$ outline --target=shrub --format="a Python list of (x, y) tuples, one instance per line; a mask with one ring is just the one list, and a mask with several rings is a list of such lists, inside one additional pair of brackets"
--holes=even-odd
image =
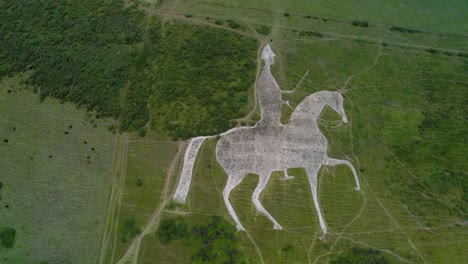
[(405, 33), (422, 33), (422, 31), (420, 30), (407, 28), (395, 26), (391, 26), (393, 27), (390, 27), (390, 31), (395, 31)]
[(217, 19), (216, 21), (215, 19), (215, 24), (217, 25), (221, 25), (225, 22), (223, 20)]
[(361, 27), (369, 27), (369, 23), (366, 21), (352, 21), (352, 25), (354, 26)]
[(288, 13), (284, 13), (285, 18), (286, 17), (289, 17), (291, 15)]
[(263, 25), (264, 26), (261, 26), (257, 28), (256, 29), (257, 32), (263, 35), (267, 35), (271, 33), (271, 27)]
[(137, 226), (135, 220), (132, 218), (133, 219), (129, 219), (124, 223), (122, 233), (122, 242), (124, 242), (124, 243), (131, 239), (137, 235), (141, 233), (141, 229)]
[(240, 28), (241, 25), (237, 22), (233, 20), (229, 19), (226, 21), (228, 22), (228, 26), (234, 29), (236, 29)]
[(185, 14), (186, 19), (187, 18), (190, 18), (194, 15), (190, 14)]
[(380, 251), (371, 249), (365, 249), (357, 247), (353, 247), (353, 248), (344, 254), (335, 259), (330, 262), (336, 264), (347, 264), (362, 263), (383, 264), (391, 263)]
[(180, 217), (176, 217), (178, 218), (167, 218), (162, 220), (156, 232), (160, 242), (163, 244), (168, 244), (170, 241), (184, 238), (188, 236), (188, 230), (187, 225), (184, 219)]
[(301, 31), (299, 34), (299, 36), (317, 37), (320, 38), (324, 36), (319, 32), (315, 31), (314, 31)]
[(16, 232), (17, 231), (13, 228), (9, 227), (4, 227), (0, 229), (0, 246), (1, 246), (8, 249), (13, 247), (15, 242)]
[(139, 187), (143, 185), (143, 182), (141, 178), (139, 176), (136, 181), (136, 185)]

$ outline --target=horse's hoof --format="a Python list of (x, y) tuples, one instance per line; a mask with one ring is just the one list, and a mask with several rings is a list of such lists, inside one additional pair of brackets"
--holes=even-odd
[(353, 188), (357, 191), (360, 191), (360, 188), (358, 187)]
[(277, 224), (275, 224), (273, 228), (275, 230), (282, 230), (282, 229), (281, 225)]

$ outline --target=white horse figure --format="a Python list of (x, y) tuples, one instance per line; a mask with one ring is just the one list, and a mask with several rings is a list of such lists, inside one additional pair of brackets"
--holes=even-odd
[[(317, 175), (321, 166), (326, 165), (332, 166), (342, 164), (347, 165), (353, 173), (356, 183), (356, 190), (360, 190), (360, 183), (355, 169), (349, 161), (334, 159), (327, 156), (328, 142), (317, 126), (317, 120), (325, 106), (329, 106), (341, 116), (343, 122), (347, 124), (347, 118), (343, 106), (343, 98), (340, 92), (328, 91), (321, 91), (308, 96), (295, 109), (288, 123), (284, 125), (277, 120), (281, 114), (278, 105), (284, 103), (281, 99), (281, 90), (271, 74), (270, 66), (273, 62), (274, 55), (268, 45), (261, 54), (266, 64), (259, 78), (258, 87), (258, 95), (261, 108), (262, 119), (253, 127), (243, 127), (232, 129), (222, 134), (216, 146), (216, 158), (228, 175), (228, 179), (223, 194), (225, 204), (231, 216), (236, 223), (238, 230), (245, 230), (229, 200), (230, 193), (243, 179), (249, 173), (259, 174), (259, 182), (252, 196), (252, 201), (258, 210), (266, 216), (273, 224), (273, 228), (281, 230), (281, 226), (262, 205), (259, 199), (261, 192), (266, 186), (273, 171), (284, 171), (286, 180), (292, 178), (287, 175), (287, 168), (305, 168), (307, 173), (311, 189), (313, 201), (319, 218), (319, 222), (324, 235), (327, 233), (327, 227), (321, 211), (317, 193)], [(184, 184), (181, 179), (174, 198), (177, 202), (185, 202), (190, 180)], [(194, 155), (205, 138), (200, 137), (191, 141), (185, 157)], [(191, 178), (193, 163), (192, 161), (187, 169), (184, 163), (182, 178)]]

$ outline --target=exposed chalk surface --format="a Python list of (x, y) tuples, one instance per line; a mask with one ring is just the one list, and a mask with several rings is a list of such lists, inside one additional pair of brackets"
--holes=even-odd
[[(216, 147), (216, 158), (229, 177), (223, 192), (224, 201), (229, 213), (237, 225), (237, 230), (245, 230), (229, 200), (230, 193), (242, 180), (249, 173), (259, 174), (259, 182), (252, 195), (252, 201), (258, 211), (267, 217), (273, 224), (273, 228), (281, 230), (281, 226), (268, 211), (264, 208), (259, 199), (261, 193), (266, 186), (273, 171), (283, 171), (285, 180), (294, 178), (287, 174), (287, 168), (305, 168), (308, 176), (313, 200), (323, 234), (327, 233), (326, 223), (321, 211), (317, 191), (317, 174), (322, 165), (334, 166), (342, 164), (348, 166), (354, 174), (357, 191), (360, 186), (356, 171), (349, 161), (333, 159), (327, 156), (328, 142), (317, 126), (318, 119), (325, 106), (329, 106), (341, 116), (343, 124), (348, 122), (343, 105), (343, 98), (340, 92), (330, 91), (320, 91), (306, 97), (296, 108), (292, 114), (289, 122), (284, 126), (280, 121), (282, 104), (287, 103), (281, 99), (282, 91), (271, 72), (270, 65), (274, 63), (275, 55), (270, 46), (266, 44), (260, 56), (265, 62), (265, 66), (260, 73), (257, 83), (256, 92), (260, 107), (261, 119), (254, 127), (237, 127), (221, 134)], [(173, 199), (178, 202), (184, 203), (188, 193), (192, 176), (194, 163), (199, 149), (206, 137), (198, 137), (192, 139), (185, 154), (183, 169), (176, 192)]]
[(176, 202), (183, 203), (185, 202), (190, 187), (192, 176), (194, 163), (196, 159), (198, 151), (204, 141), (208, 137), (196, 137), (191, 140), (187, 148), (184, 158), (184, 162), (183, 167), (177, 188), (173, 198)]
[(247, 127), (234, 129), (222, 134), (216, 148), (216, 158), (228, 175), (228, 180), (222, 195), (229, 213), (236, 223), (238, 230), (245, 230), (240, 221), (229, 200), (230, 193), (242, 180), (249, 173), (259, 174), (259, 182), (252, 196), (252, 201), (258, 211), (267, 217), (273, 224), (273, 229), (282, 229), (281, 225), (269, 213), (262, 205), (259, 199), (261, 193), (266, 186), (273, 171), (285, 171), (285, 179), (292, 179), (287, 174), (287, 168), (305, 168), (307, 172), (315, 207), (323, 234), (327, 233), (326, 223), (321, 211), (317, 190), (317, 174), (322, 165), (334, 165), (343, 164), (349, 166), (355, 176), (356, 184), (356, 189), (360, 189), (359, 180), (353, 166), (347, 161), (332, 159), (327, 156), (328, 142), (321, 132), (317, 125), (318, 118), (325, 106), (329, 106), (341, 116), (343, 123), (348, 122), (343, 106), (343, 98), (340, 92), (328, 91), (321, 91), (308, 96), (300, 103), (294, 111), (289, 122), (285, 125), (280, 123), (281, 109), (284, 102), (281, 97), (282, 91), (271, 73), (270, 66), (274, 61), (274, 53), (268, 44), (263, 50), (261, 56), (266, 65), (260, 74), (257, 84), (257, 95), (261, 109), (261, 120), (253, 127)]

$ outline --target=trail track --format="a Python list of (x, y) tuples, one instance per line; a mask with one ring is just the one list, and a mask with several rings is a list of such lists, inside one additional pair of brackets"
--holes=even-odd
[(181, 158), (183, 151), (184, 144), (179, 144), (179, 148), (177, 154), (172, 161), (169, 170), (167, 171), (163, 195), (163, 201), (159, 207), (155, 211), (151, 217), (148, 221), (143, 230), (132, 242), (125, 255), (116, 263), (121, 264), (129, 263), (133, 264), (137, 264), (138, 256), (142, 239), (148, 234), (156, 230), (162, 215), (161, 213), (164, 209), (171, 198), (172, 194), (169, 193), (169, 189), (171, 181), (171, 176), (174, 175), (174, 170), (178, 160)]

